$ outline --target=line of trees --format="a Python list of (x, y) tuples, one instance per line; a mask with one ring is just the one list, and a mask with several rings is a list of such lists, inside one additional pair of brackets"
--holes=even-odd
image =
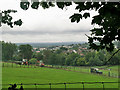
[(95, 51), (87, 52), (84, 53), (84, 56), (79, 55), (78, 53), (73, 53), (75, 52), (70, 53), (66, 52), (67, 50), (68, 49), (61, 48), (57, 50), (44, 50), (40, 52), (33, 52), (33, 47), (30, 45), (29, 44), (17, 46), (16, 44), (5, 42), (1, 41), (3, 42), (1, 42), (0, 43), (2, 43), (2, 60), (5, 61), (11, 61), (9, 60), (16, 61), (22, 61), (22, 59), (26, 59), (31, 62), (35, 63), (38, 59), (39, 61), (41, 60), (46, 64), (55, 65), (59, 65), (76, 66), (97, 66), (106, 65), (106, 61), (107, 63), (107, 65), (118, 65), (120, 62), (120, 52), (117, 53), (111, 60), (107, 62), (107, 61), (111, 56), (113, 53), (114, 52), (118, 50), (116, 49), (115, 48), (113, 52), (106, 52), (108, 51), (104, 49), (104, 50)]
[[(75, 53), (67, 53), (67, 54), (62, 52), (58, 54), (58, 53), (48, 50), (44, 50), (46, 51), (43, 51), (43, 57), (42, 59), (46, 64), (59, 65), (75, 66), (97, 66), (106, 65), (105, 63), (107, 62), (107, 65), (117, 65), (120, 63), (120, 52), (118, 53), (108, 62), (107, 61), (110, 57), (113, 53), (111, 52), (112, 53), (105, 51), (107, 50), (94, 51), (92, 52), (88, 52), (84, 55), (86, 56), (80, 56), (79, 54)], [(45, 54), (45, 52), (49, 52), (49, 54)], [(116, 51), (115, 49), (114, 51)], [(42, 56), (42, 53), (41, 54)]]
[(18, 45), (8, 42), (1, 41), (0, 44), (2, 44), (2, 60), (4, 61), (8, 61), (12, 60), (10, 61), (17, 60), (22, 61), (20, 60), (25, 59), (30, 60), (32, 57), (33, 52), (32, 51), (32, 46), (28, 44), (24, 45), (16, 46)]
[(7, 43), (9, 42), (5, 43), (3, 40), (2, 42), (0, 42), (1, 45), (2, 43), (2, 60), (8, 61), (6, 60), (12, 60), (13, 58), (13, 56), (17, 50), (17, 45), (16, 45), (12, 43)]

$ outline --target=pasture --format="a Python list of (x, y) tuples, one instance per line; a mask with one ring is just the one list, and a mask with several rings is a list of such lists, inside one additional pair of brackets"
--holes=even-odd
[[(117, 79), (119, 75), (118, 70), (119, 70), (118, 67), (120, 66), (117, 65), (113, 66), (93, 66), (94, 68), (98, 68), (99, 70), (100, 71), (104, 73), (101, 75), (112, 77), (116, 77)], [(85, 73), (91, 73), (90, 69), (92, 68), (89, 66), (90, 67), (86, 66), (62, 66), (62, 67), (58, 65), (54, 65), (53, 68), (57, 68), (66, 70), (71, 71)], [(51, 65), (50, 67), (52, 67)]]
[[(117, 73), (119, 72), (118, 69), (119, 71), (118, 67), (120, 67), (120, 64), (119, 66), (117, 65), (113, 66), (92, 66), (92, 67), (100, 69), (98, 70), (103, 72), (102, 76), (103, 75), (106, 76), (114, 77), (118, 78), (119, 74)], [(77, 72), (86, 73), (91, 73), (90, 70), (91, 67), (89, 66), (67, 66), (53, 65), (54, 66), (50, 65), (45, 65), (48, 67), (56, 68), (60, 69), (64, 69), (65, 70)], [(21, 68), (36, 68), (40, 66), (32, 65), (28, 65), (30, 66), (26, 65), (20, 65), (13, 63), (4, 63), (6, 62), (2, 63), (2, 67), (6, 67)]]
[[(46, 84), (51, 83), (66, 83), (71, 82), (69, 83), (76, 82), (118, 82), (118, 78), (116, 78), (100, 75), (88, 73), (82, 72), (77, 72), (69, 71), (61, 69), (49, 68), (43, 67), (29, 68), (31, 67), (27, 68), (27, 66), (25, 69), (23, 65), (20, 69), (17, 65), (16, 67), (3, 67), (2, 70), (2, 82), (3, 86), (1, 87), (6, 88), (10, 87), (8, 86), (10, 85), (4, 85), (7, 84), (16, 84), (14, 83), (19, 84), (21, 83), (26, 84), (32, 84), (36, 83), (43, 84), (48, 83)], [(98, 83), (93, 83), (95, 84), (85, 84), (84, 87), (87, 88), (102, 88), (102, 84)], [(106, 88), (118, 88), (118, 84), (114, 83), (105, 83), (104, 86)], [(66, 87), (69, 88), (82, 88), (82, 84), (67, 84)], [(65, 86), (61, 84), (62, 85), (52, 85), (52, 88), (64, 88)], [(37, 85), (37, 88), (49, 88), (49, 85)], [(35, 86), (33, 85), (25, 85), (22, 87), (27, 88), (35, 88)], [(83, 70), (84, 72), (84, 69)]]

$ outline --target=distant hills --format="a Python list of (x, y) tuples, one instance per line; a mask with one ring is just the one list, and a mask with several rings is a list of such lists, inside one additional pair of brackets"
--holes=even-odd
[[(67, 45), (76, 44), (81, 44), (88, 43), (83, 41), (81, 42), (56, 42), (48, 43), (50, 42), (46, 43), (36, 43), (30, 42), (32, 43), (25, 43), (27, 42), (23, 43), (14, 43), (19, 46), (20, 45), (25, 44), (29, 44), (35, 48), (43, 48), (57, 46)], [(114, 44), (115, 46), (120, 47), (120, 42), (115, 41)], [(97, 42), (96, 41), (96, 43), (97, 43)]]
[(29, 44), (34, 47), (39, 48), (47, 47), (58, 46), (65, 45), (78, 44), (82, 44), (87, 42), (57, 42), (53, 43), (14, 43), (19, 46), (20, 45), (25, 44)]

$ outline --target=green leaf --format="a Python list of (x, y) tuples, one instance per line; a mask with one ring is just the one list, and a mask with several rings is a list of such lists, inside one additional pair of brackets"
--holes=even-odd
[(93, 2), (93, 5), (92, 5), (95, 9), (96, 10), (97, 10), (102, 6), (98, 3), (100, 2)]
[(84, 13), (83, 16), (86, 20), (87, 17), (90, 17), (90, 13)]
[(12, 28), (13, 28), (13, 24), (12, 26), (13, 23), (11, 22), (6, 23)]
[(84, 2), (79, 2), (75, 3), (79, 5), (78, 6), (77, 5), (75, 9), (79, 10), (80, 13), (81, 11), (85, 10), (86, 6), (85, 8)]
[(22, 24), (22, 20), (20, 19), (16, 21), (15, 20), (14, 25), (18, 25), (21, 26)]
[(56, 3), (59, 8), (63, 9), (65, 5), (64, 4), (66, 3), (62, 2), (58, 2)]
[(30, 3), (28, 2), (20, 2), (20, 6), (23, 10), (27, 10), (29, 7)]
[(71, 18), (71, 22), (75, 22), (76, 21), (75, 18)]
[(72, 5), (72, 2), (66, 2), (64, 3), (67, 7), (68, 6)]
[(40, 4), (44, 9), (49, 8), (49, 6), (47, 2), (41, 1)]
[(91, 7), (92, 10), (92, 2), (87, 2), (86, 4), (86, 8), (88, 11)]
[(47, 3), (50, 5), (48, 6), (54, 7), (55, 5), (51, 2)]
[(95, 28), (91, 30), (90, 31), (97, 36), (102, 36), (103, 35), (103, 31), (102, 28)]
[(33, 9), (38, 9), (40, 3), (38, 2), (33, 2), (31, 6)]
[(93, 38), (89, 37), (88, 36), (89, 43), (93, 43)]
[(91, 24), (96, 24), (101, 25), (102, 21), (102, 17), (99, 15), (95, 16), (94, 16)]
[(11, 21), (13, 19), (10, 15), (8, 21)]
[(76, 20), (77, 24), (80, 20), (81, 18), (82, 20), (82, 15), (80, 14), (76, 14), (76, 13), (70, 17), (71, 21), (71, 22), (75, 22)]
[[(10, 13), (14, 13), (18, 11), (14, 10), (4, 10), (6, 11), (2, 11), (2, 18), (1, 22), (4, 24), (6, 24), (12, 28), (13, 28), (13, 23), (15, 22), (12, 22), (12, 18), (13, 19), (11, 15), (10, 17)], [(22, 19), (18, 20), (19, 21)]]

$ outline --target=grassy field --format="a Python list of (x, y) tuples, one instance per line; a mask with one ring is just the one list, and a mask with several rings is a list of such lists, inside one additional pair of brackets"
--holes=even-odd
[[(105, 66), (93, 66), (94, 68), (98, 68), (100, 72), (101, 70), (103, 73), (103, 75), (108, 76), (110, 76), (108, 75), (110, 71), (110, 75), (112, 77), (116, 77), (117, 79), (118, 75), (118, 69), (119, 71), (118, 67), (120, 67), (120, 66), (116, 65), (114, 66), (109, 66), (111, 67)], [(86, 66), (80, 66), (76, 67), (72, 66), (67, 66), (69, 67), (62, 66), (62, 68), (67, 70), (79, 72), (86, 73), (91, 73), (90, 70), (91, 67), (86, 67), (88, 66), (84, 67)], [(61, 68), (61, 66), (52, 66), (55, 68)]]
[[(108, 76), (118, 78), (118, 74), (119, 76), (118, 71), (119, 70), (118, 67), (120, 67), (120, 66), (116, 65), (114, 66), (109, 66), (111, 67), (105, 66), (92, 66), (99, 69), (99, 71), (102, 71), (104, 73), (101, 75)], [(73, 67), (75, 66), (62, 66), (62, 67), (58, 65), (54, 65), (53, 68), (57, 68), (66, 70), (71, 71), (85, 73), (91, 73), (90, 70), (91, 67), (83, 66)], [(5, 67), (21, 68), (29, 68), (27, 67), (32, 68), (36, 68), (40, 66), (31, 65), (27, 66), (29, 65), (20, 65), (13, 63), (4, 63), (6, 62), (2, 63), (2, 66)], [(51, 65), (47, 65), (47, 66), (52, 67)]]
[[(21, 66), (19, 66), (15, 65), (17, 66), (11, 67), (3, 67), (2, 70), (2, 80), (3, 88), (7, 88), (10, 86), (8, 85), (3, 85), (6, 84), (16, 84), (14, 83), (19, 84), (21, 83), (26, 84), (31, 84), (38, 83), (42, 84), (47, 83), (59, 83), (76, 82), (118, 82), (118, 78), (116, 78), (104, 76), (99, 75), (95, 74), (78, 72), (68, 71), (60, 69), (50, 68), (41, 67), (33, 68), (24, 68), (24, 66), (23, 66), (20, 68), (16, 68)], [(102, 84), (85, 84), (85, 88), (102, 88)], [(82, 88), (82, 84), (67, 84), (67, 88)], [(118, 84), (111, 83), (109, 84), (105, 84), (105, 88), (117, 88), (118, 86)], [(52, 88), (64, 88), (64, 85), (52, 85)], [(37, 84), (37, 88), (49, 88), (49, 85), (42, 85), (44, 86), (39, 85), (39, 87)], [(22, 87), (27, 88), (35, 88), (35, 86), (33, 85), (25, 85)], [(8, 66), (10, 65), (9, 63)]]

